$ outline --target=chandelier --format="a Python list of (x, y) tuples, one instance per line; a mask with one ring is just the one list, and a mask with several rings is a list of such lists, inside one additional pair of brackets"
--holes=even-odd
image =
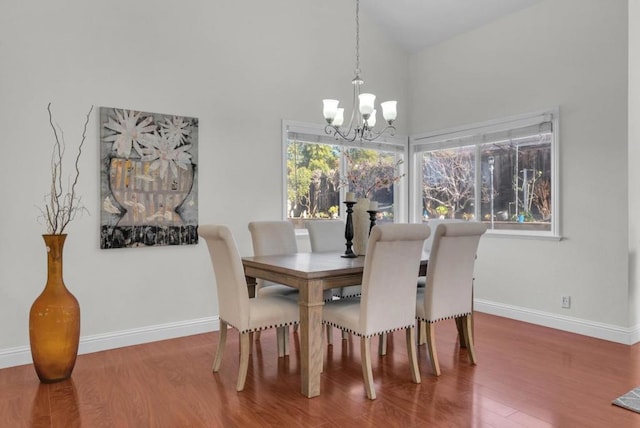
[(376, 121), (375, 95), (370, 93), (361, 93), (361, 86), (364, 82), (361, 77), (359, 49), (359, 0), (356, 0), (356, 66), (352, 80), (353, 90), (353, 108), (348, 126), (343, 127), (344, 117), (344, 108), (338, 108), (339, 100), (323, 99), (323, 114), (327, 124), (324, 129), (326, 133), (349, 142), (359, 140), (374, 141), (388, 131), (393, 137), (395, 129), (393, 123), (397, 116), (396, 101), (387, 101), (380, 104), (387, 125), (379, 131), (375, 129)]

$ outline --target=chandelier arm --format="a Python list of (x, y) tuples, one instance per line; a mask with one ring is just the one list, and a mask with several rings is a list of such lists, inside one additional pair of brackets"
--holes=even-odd
[(339, 127), (331, 125), (325, 125), (325, 133), (332, 136), (336, 137), (336, 139), (340, 138), (347, 142), (353, 142), (360, 137), (360, 133), (358, 127), (354, 130), (349, 129), (347, 133), (342, 132)]
[(369, 142), (376, 140), (383, 135), (389, 130), (389, 136), (395, 136), (396, 128), (392, 125), (387, 125), (385, 128), (379, 131), (375, 131), (374, 129), (366, 129), (366, 132), (363, 132), (361, 138), (362, 139)]

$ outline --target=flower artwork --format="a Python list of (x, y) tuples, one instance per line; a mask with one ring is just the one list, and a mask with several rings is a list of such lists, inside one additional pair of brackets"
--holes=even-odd
[(100, 112), (101, 160), (101, 249), (114, 248), (194, 244), (198, 243), (197, 228), (197, 160), (198, 122), (197, 118), (101, 107)]

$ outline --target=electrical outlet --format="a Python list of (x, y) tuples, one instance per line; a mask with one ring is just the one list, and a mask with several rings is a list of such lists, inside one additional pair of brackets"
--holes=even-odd
[(567, 309), (571, 307), (571, 297), (569, 296), (562, 296), (562, 308), (567, 308)]

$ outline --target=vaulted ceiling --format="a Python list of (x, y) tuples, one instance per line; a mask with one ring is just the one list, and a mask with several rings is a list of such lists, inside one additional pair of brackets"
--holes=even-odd
[(531, 6), (542, 0), (361, 0), (360, 4), (362, 12), (368, 14), (375, 21), (404, 49), (410, 53), (415, 53), (427, 47), (441, 42), (456, 35), (479, 27), (503, 16)]

